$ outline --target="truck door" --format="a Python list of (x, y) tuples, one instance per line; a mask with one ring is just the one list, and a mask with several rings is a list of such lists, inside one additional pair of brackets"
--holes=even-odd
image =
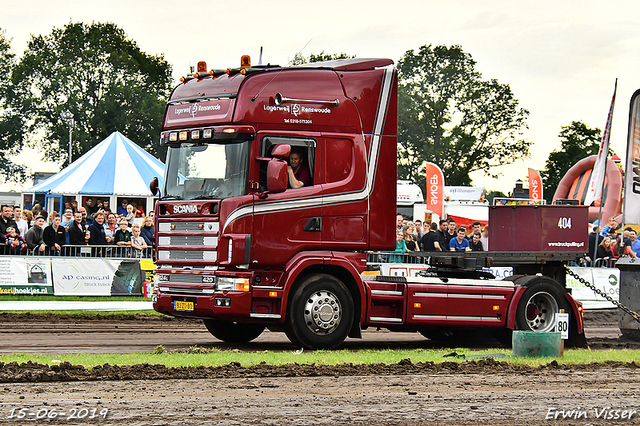
[[(306, 250), (318, 250), (321, 245), (321, 228), (322, 185), (319, 184), (317, 174), (318, 162), (316, 154), (317, 141), (313, 138), (295, 137), (286, 137), (270, 134), (258, 135), (260, 142), (260, 152), (262, 157), (269, 157), (274, 146), (278, 144), (289, 144), (292, 148), (292, 152), (298, 152), (302, 157), (303, 166), (308, 167), (312, 180), (311, 185), (301, 187), (296, 189), (290, 188), (281, 193), (271, 194), (262, 197), (258, 194), (254, 195), (254, 221), (253, 258), (260, 264), (283, 265), (297, 253)], [(266, 168), (261, 165), (261, 173), (260, 182), (266, 181)]]
[(333, 135), (319, 139), (319, 155), (322, 159), (323, 199), (322, 215), (323, 219), (322, 228), (322, 243), (323, 249), (350, 250), (365, 249), (368, 242), (369, 223), (368, 218), (369, 209), (367, 187), (366, 155), (362, 141), (357, 141), (355, 137), (341, 137)]

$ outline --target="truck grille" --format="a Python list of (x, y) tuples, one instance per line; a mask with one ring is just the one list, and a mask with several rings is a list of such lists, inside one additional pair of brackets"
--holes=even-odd
[[(158, 240), (157, 260), (161, 262), (181, 261), (185, 262), (194, 261), (204, 261), (213, 263), (217, 261), (217, 254), (216, 249), (218, 245), (218, 240), (219, 222), (213, 221), (201, 221), (195, 220), (191, 222), (159, 222), (157, 236)], [(191, 247), (194, 250), (184, 250)], [(183, 235), (187, 233), (192, 235)]]
[(189, 245), (200, 246), (204, 245), (204, 236), (169, 236), (169, 245), (173, 246), (176, 245)]
[(204, 260), (204, 256), (203, 251), (194, 251), (171, 250), (169, 253), (169, 260)]

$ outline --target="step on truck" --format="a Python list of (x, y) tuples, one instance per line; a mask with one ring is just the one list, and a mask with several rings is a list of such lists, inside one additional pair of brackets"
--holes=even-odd
[[(490, 329), (504, 333), (518, 327), (549, 331), (550, 315), (562, 307), (572, 313), (574, 330), (583, 333), (578, 306), (562, 286), (551, 277), (533, 275), (510, 281), (491, 281), (481, 272), (453, 272), (436, 264), (420, 277), (368, 276), (367, 253), (395, 249), (397, 117), (397, 72), (390, 59), (345, 59), (291, 67), (251, 66), (249, 57), (242, 57), (240, 68), (208, 71), (204, 63), (173, 90), (164, 115), (161, 143), (168, 146), (163, 185), (153, 182), (150, 187), (161, 196), (156, 206), (156, 264), (153, 303), (155, 311), (179, 317), (200, 318), (213, 336), (229, 343), (249, 342), (267, 329), (284, 331), (293, 344), (306, 348), (334, 348), (348, 337), (358, 338), (366, 327), (419, 331), (429, 337), (437, 329)], [(296, 175), (288, 162), (291, 157), (293, 167), (307, 167), (306, 176)]]

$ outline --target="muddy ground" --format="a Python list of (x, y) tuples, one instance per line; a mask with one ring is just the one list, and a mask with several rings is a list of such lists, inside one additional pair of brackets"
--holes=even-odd
[[(78, 424), (94, 423), (120, 425), (313, 425), (317, 424), (346, 425), (472, 425), (485, 424), (508, 425), (589, 425), (640, 424), (640, 365), (633, 363), (612, 363), (562, 367), (554, 362), (539, 368), (513, 366), (493, 359), (453, 363), (415, 363), (408, 359), (392, 365), (353, 365), (329, 366), (290, 365), (277, 367), (266, 365), (245, 368), (238, 364), (215, 367), (169, 369), (159, 365), (107, 366), (91, 369), (70, 365), (0, 364), (0, 424), (39, 424), (43, 423)], [(199, 324), (154, 317), (120, 318), (44, 317), (1, 314), (3, 346), (17, 347), (25, 344), (9, 340), (29, 340), (29, 336), (49, 334), (50, 347), (72, 335), (81, 334), (89, 347), (94, 336), (114, 326), (123, 333), (104, 333), (104, 338), (118, 339), (135, 331), (134, 339), (156, 341), (165, 337), (163, 332), (139, 332), (154, 329), (190, 330), (183, 336), (176, 332), (177, 349), (201, 338)], [(616, 330), (617, 314), (605, 311), (587, 314), (587, 336), (592, 349), (638, 347), (636, 342), (623, 340)], [(387, 347), (429, 346), (428, 340), (406, 333), (375, 334), (369, 339), (382, 340)], [(291, 350), (278, 333), (267, 333), (254, 349)], [(360, 347), (377, 347), (378, 343), (359, 343)], [(208, 338), (209, 346), (220, 345)], [(7, 327), (18, 328), (7, 334)], [(44, 415), (57, 418), (37, 419)], [(402, 340), (397, 334), (409, 335)]]

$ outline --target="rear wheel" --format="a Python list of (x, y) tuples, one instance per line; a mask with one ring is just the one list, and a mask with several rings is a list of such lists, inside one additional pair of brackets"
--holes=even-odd
[(345, 340), (353, 323), (354, 313), (353, 301), (350, 293), (344, 284), (337, 278), (326, 274), (317, 274), (308, 277), (297, 287), (290, 300), (285, 328), (286, 335), (294, 344), (310, 349), (327, 349), (335, 347)]
[(228, 343), (245, 343), (253, 340), (263, 333), (265, 326), (263, 325), (248, 323), (239, 323), (231, 321), (226, 321), (214, 319), (205, 319), (203, 322), (209, 332), (218, 339)]
[(521, 330), (528, 330), (540, 332), (550, 332), (554, 331), (556, 325), (555, 321), (556, 315), (562, 308), (565, 312), (569, 312), (569, 307), (565, 297), (563, 289), (554, 282), (544, 278), (541, 278), (529, 284), (519, 301), (516, 313), (516, 329)]

